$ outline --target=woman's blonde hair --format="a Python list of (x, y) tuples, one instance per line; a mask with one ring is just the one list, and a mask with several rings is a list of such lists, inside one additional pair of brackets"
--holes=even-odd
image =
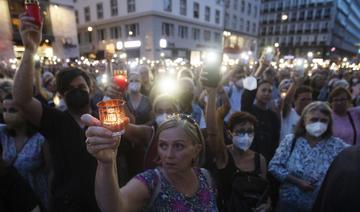
[(194, 165), (201, 166), (205, 161), (205, 151), (206, 153), (205, 147), (204, 138), (198, 125), (190, 116), (183, 114), (175, 114), (170, 116), (169, 115), (168, 120), (167, 120), (158, 127), (155, 137), (156, 141), (157, 139), (158, 141), (160, 133), (164, 131), (165, 130), (178, 127), (182, 128), (191, 139), (194, 145), (198, 144), (202, 145), (202, 149), (197, 158)]
[(325, 115), (329, 118), (328, 128), (327, 129), (321, 137), (324, 138), (328, 138), (333, 135), (332, 134), (332, 126), (333, 122), (332, 117), (332, 112), (330, 107), (327, 103), (319, 101), (315, 101), (306, 106), (303, 111), (294, 132), (296, 138), (303, 136), (306, 134), (305, 121), (305, 117), (311, 112), (318, 111)]

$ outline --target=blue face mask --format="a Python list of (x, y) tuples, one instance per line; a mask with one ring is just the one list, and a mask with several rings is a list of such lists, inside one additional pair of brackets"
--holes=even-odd
[(233, 140), (233, 145), (237, 148), (242, 150), (245, 151), (249, 149), (252, 143), (254, 138), (254, 134), (253, 134), (246, 133), (234, 136), (233, 137), (232, 142)]

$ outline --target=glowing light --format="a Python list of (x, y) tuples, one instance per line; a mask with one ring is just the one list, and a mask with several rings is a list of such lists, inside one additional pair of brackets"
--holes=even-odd
[(40, 56), (36, 54), (35, 56), (34, 54), (34, 59), (35, 61), (39, 61), (40, 60)]
[(70, 61), (70, 59), (66, 59), (66, 63), (69, 63)]
[(162, 48), (166, 48), (167, 46), (167, 40), (165, 39), (160, 39), (159, 44), (161, 49)]
[(223, 35), (227, 37), (227, 36), (231, 36), (231, 32), (225, 31), (224, 30)]
[(119, 41), (116, 43), (116, 49), (119, 50), (123, 49), (123, 42)]
[(107, 84), (108, 80), (108, 78), (107, 74), (103, 74), (101, 78), (101, 82), (104, 84)]
[(88, 32), (92, 32), (93, 31), (93, 27), (89, 26), (87, 29)]
[(278, 48), (280, 45), (277, 41), (274, 45), (274, 47)]
[(11, 67), (11, 69), (15, 70), (17, 68), (16, 64), (12, 64)]
[(160, 57), (164, 57), (165, 55), (165, 53), (161, 53), (160, 56)]
[(308, 52), (307, 55), (308, 58), (313, 58), (314, 55), (313, 52)]
[(124, 43), (124, 47), (127, 48), (136, 48), (141, 47), (141, 41), (139, 40), (135, 40), (133, 41), (127, 41)]
[(172, 94), (176, 91), (177, 87), (177, 84), (175, 80), (171, 78), (164, 78), (162, 79), (161, 80), (159, 85), (160, 91), (161, 93)]
[(281, 20), (284, 21), (286, 21), (288, 19), (288, 15), (284, 14), (281, 16)]

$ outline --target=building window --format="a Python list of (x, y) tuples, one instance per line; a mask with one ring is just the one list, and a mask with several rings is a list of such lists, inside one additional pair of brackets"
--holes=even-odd
[(195, 40), (199, 40), (200, 38), (200, 29), (194, 28), (192, 28), (192, 38)]
[(162, 35), (164, 35), (170, 37), (174, 36), (174, 25), (169, 23), (162, 23)]
[(78, 42), (80, 45), (82, 41), (81, 36), (82, 35), (81, 32), (78, 32), (77, 36), (78, 40)]
[(86, 38), (88, 39), (86, 39), (88, 43), (91, 43), (92, 41), (92, 32), (86, 32)]
[(102, 41), (106, 39), (106, 34), (105, 29), (98, 29), (97, 31), (97, 35), (98, 41)]
[(111, 27), (110, 30), (110, 38), (113, 39), (117, 39), (121, 37), (121, 28), (120, 26), (118, 27)]
[(229, 13), (227, 12), (225, 12), (225, 21), (226, 19), (225, 23), (225, 27), (229, 27), (229, 21), (228, 21), (230, 17)]
[(331, 8), (326, 8), (324, 12), (324, 16), (325, 18), (329, 18), (331, 15)]
[(237, 16), (233, 15), (232, 22), (232, 28), (235, 29), (236, 29), (237, 25)]
[(257, 16), (258, 8), (257, 6), (254, 6), (254, 18), (258, 17)]
[(240, 22), (239, 27), (240, 31), (243, 31), (244, 27), (244, 19), (242, 18), (240, 18)]
[(251, 14), (251, 10), (252, 6), (251, 3), (248, 3), (248, 8), (247, 13), (249, 17)]
[(237, 10), (238, 8), (238, 0), (234, 0), (234, 5), (233, 6), (234, 8), (232, 9)]
[(87, 22), (91, 21), (90, 11), (90, 7), (85, 7), (84, 9), (84, 13), (85, 21)]
[(180, 0), (180, 14), (186, 16), (187, 14), (187, 0)]
[(250, 32), (250, 22), (248, 19), (246, 22), (246, 32)]
[(287, 33), (288, 27), (287, 25), (283, 25), (282, 28), (282, 33), (285, 34)]
[(178, 26), (178, 35), (180, 38), (187, 39), (188, 37), (188, 27), (184, 26)]
[(210, 7), (206, 6), (205, 9), (205, 20), (209, 22), (210, 22), (210, 21), (211, 15), (210, 17), (211, 12)]
[(214, 35), (214, 41), (217, 42), (221, 42), (221, 34), (219, 32), (215, 32)]
[(215, 15), (215, 22), (216, 24), (220, 24), (220, 11), (218, 10), (216, 10)]
[(199, 18), (199, 3), (194, 2), (193, 9), (193, 17), (195, 18)]
[(164, 11), (171, 12), (172, 10), (172, 0), (163, 0)]
[(98, 3), (97, 5), (96, 3), (97, 15), (98, 20), (99, 19), (103, 19), (103, 4), (102, 3)]
[(126, 25), (127, 38), (128, 37), (135, 37), (139, 35), (140, 33), (139, 28), (139, 24), (130, 24)]
[(75, 10), (75, 15), (76, 23), (78, 24), (79, 23), (78, 12), (79, 11)]
[(211, 32), (207, 30), (205, 30), (204, 33), (203, 37), (204, 35), (204, 41), (210, 41), (211, 39)]
[(316, 19), (320, 19), (321, 18), (322, 10), (323, 9), (317, 9), (316, 12), (316, 16), (315, 17)]
[(135, 0), (127, 0), (127, 9), (128, 13), (135, 12), (136, 10)]
[(241, 2), (241, 12), (243, 12), (244, 14), (245, 10), (245, 1), (243, 0)]
[(256, 25), (257, 27), (256, 23), (253, 23), (252, 26), (252, 33), (255, 34), (256, 34)]
[(117, 16), (118, 14), (118, 1), (116, 0), (111, 0), (110, 2), (111, 16)]

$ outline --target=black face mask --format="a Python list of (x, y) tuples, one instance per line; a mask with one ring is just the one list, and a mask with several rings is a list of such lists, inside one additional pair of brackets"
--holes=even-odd
[(89, 105), (90, 101), (89, 93), (79, 88), (75, 88), (71, 90), (65, 95), (65, 101), (67, 106), (69, 110), (78, 113), (80, 113), (82, 109)]

